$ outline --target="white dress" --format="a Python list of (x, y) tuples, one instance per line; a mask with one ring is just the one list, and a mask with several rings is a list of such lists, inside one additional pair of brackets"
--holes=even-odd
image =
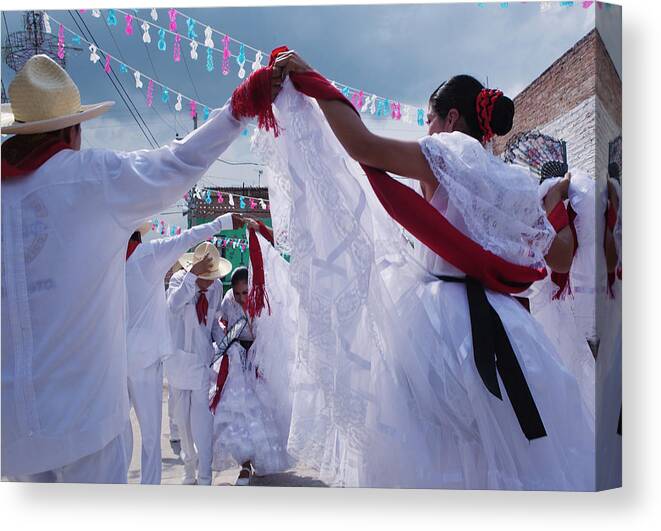
[[(530, 441), (524, 437), (506, 394), (502, 402), (487, 391), (473, 362), (471, 327), (465, 285), (436, 280), (436, 274), (463, 275), (419, 243), (413, 255), (398, 228), (377, 200), (363, 173), (338, 143), (314, 101), (299, 94), (287, 81), (276, 102), (277, 117), (284, 133), (276, 139), (260, 134), (255, 142), (269, 166), (268, 180), (276, 239), (291, 251), (291, 286), (298, 294), (297, 334), (292, 344), (290, 387), (293, 393), (288, 450), (296, 459), (317, 470), (321, 481), (340, 486), (590, 490), (594, 487), (594, 446), (588, 418), (581, 411), (577, 381), (557, 363), (552, 345), (532, 317), (513, 298), (487, 290), (487, 298), (501, 318), (542, 417), (548, 436)], [(421, 146), (441, 184), (431, 201), (456, 227), (506, 259), (524, 264), (541, 261), (553, 235), (537, 202), (535, 187), (519, 194), (524, 178), (506, 171), (473, 140), (459, 133), (423, 139)], [(499, 181), (466, 183), (447, 180), (453, 169), (462, 167), (485, 179), (495, 169)], [(487, 195), (513, 202), (487, 219), (479, 216), (492, 210)], [(466, 210), (475, 214), (470, 220), (461, 216)], [(511, 186), (511, 193), (503, 194), (503, 186)], [(521, 245), (522, 233), (530, 246)]]
[[(247, 350), (237, 341), (230, 346), (227, 352), (229, 359), (229, 370), (214, 417), (214, 455), (213, 468), (220, 471), (237, 467), (249, 460), (259, 475), (268, 474), (284, 470), (287, 465), (285, 448), (268, 403), (261, 400), (256, 390), (258, 383), (257, 372), (258, 368), (253, 362), (252, 349)], [(235, 299), (231, 289), (226, 294), (221, 305), (221, 319), (227, 320), (228, 330), (245, 314)], [(251, 325), (246, 325), (239, 337), (242, 341), (250, 341), (254, 340)], [(216, 365), (220, 366), (220, 359)]]
[[(597, 307), (596, 315), (599, 344), (596, 367), (597, 385), (597, 431), (596, 438), (599, 450), (597, 456), (597, 487), (601, 489), (614, 488), (622, 485), (622, 428), (622, 413), (623, 409), (622, 394), (622, 283), (616, 279), (612, 287), (612, 295), (607, 286), (607, 276), (605, 272), (605, 259), (601, 258), (597, 261), (598, 280), (596, 285), (601, 287), (596, 303)], [(622, 228), (621, 193), (619, 183), (611, 180), (620, 199), (620, 207), (613, 233), (619, 260), (617, 269), (622, 270)], [(607, 197), (605, 182), (600, 182), (601, 198)], [(606, 200), (602, 204), (605, 210)]]
[[(547, 269), (548, 273), (547, 277), (533, 284), (523, 296), (528, 297), (532, 316), (542, 325), (545, 333), (552, 343), (559, 362), (572, 374), (579, 384), (584, 407), (590, 417), (592, 429), (594, 430), (595, 408), (595, 361), (580, 320), (575, 317), (575, 288), (571, 283), (572, 272), (564, 293), (558, 298), (553, 298), (560, 288), (551, 280), (551, 270)], [(588, 174), (572, 169), (572, 179), (569, 191), (569, 202), (577, 215), (575, 222), (578, 243), (576, 260), (578, 268), (584, 267), (585, 256), (594, 251), (594, 205), (594, 186)], [(550, 188), (560, 179), (547, 179), (539, 187), (540, 200), (544, 198)]]

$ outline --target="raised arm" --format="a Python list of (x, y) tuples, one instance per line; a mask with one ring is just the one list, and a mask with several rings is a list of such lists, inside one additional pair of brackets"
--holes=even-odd
[[(318, 103), (336, 137), (351, 157), (360, 163), (406, 177), (421, 181), (425, 185), (436, 188), (437, 182), (417, 142), (397, 140), (380, 136), (373, 133), (368, 129), (357, 114), (348, 106), (338, 101), (330, 101), (318, 99)], [(274, 72), (285, 77), (290, 72), (297, 72), (313, 70), (294, 52), (288, 52), (279, 56), (274, 65)]]
[(163, 238), (151, 240), (145, 243), (152, 248), (154, 257), (158, 269), (157, 274), (164, 276), (167, 271), (178, 258), (182, 254), (195, 245), (210, 238), (216, 234), (223, 230), (230, 230), (238, 227), (234, 220), (238, 217), (235, 214), (227, 213), (215, 219), (214, 221), (196, 226), (182, 232), (180, 235), (168, 238)]
[(146, 217), (160, 211), (180, 198), (195, 183), (238, 136), (244, 125), (233, 117), (229, 102), (223, 108), (215, 110), (204, 124), (181, 140), (175, 140), (168, 145), (154, 150), (145, 150), (123, 153), (106, 150), (86, 150), (90, 169), (97, 175), (103, 188), (104, 200), (109, 203), (120, 225), (130, 230), (137, 225)]
[(171, 278), (168, 290), (166, 296), (168, 308), (173, 313), (179, 313), (188, 302), (193, 302), (196, 291), (196, 276), (187, 271), (184, 275), (175, 275)]
[(182, 274), (177, 272), (170, 280), (169, 287), (166, 294), (166, 298), (168, 307), (172, 313), (179, 313), (187, 303), (192, 302), (196, 294), (197, 290), (196, 280), (198, 275), (202, 275), (210, 271), (212, 264), (211, 258), (207, 255), (206, 257), (192, 266), (191, 270)]
[[(575, 244), (573, 234), (569, 224), (557, 232), (556, 236), (545, 258), (547, 264), (551, 270), (560, 273), (568, 273), (571, 269), (575, 248)], [(544, 208), (548, 217), (557, 205), (566, 198), (570, 178), (566, 177), (551, 188), (544, 198), (543, 202)]]

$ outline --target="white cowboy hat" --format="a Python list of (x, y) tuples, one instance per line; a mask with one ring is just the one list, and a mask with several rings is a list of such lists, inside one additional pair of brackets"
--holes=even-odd
[(203, 242), (196, 247), (193, 253), (186, 253), (180, 257), (179, 262), (186, 271), (190, 271), (193, 265), (201, 261), (208, 253), (212, 260), (211, 272), (203, 275), (199, 275), (199, 278), (207, 280), (213, 280), (224, 277), (232, 270), (232, 263), (226, 259), (221, 257), (217, 248), (209, 242)]
[(0, 119), (1, 134), (31, 134), (48, 132), (66, 128), (98, 116), (108, 111), (115, 102), (109, 101), (88, 105), (81, 105), (79, 90), (66, 71), (46, 55), (35, 55), (28, 60), (9, 85), (8, 93), (11, 104), (2, 104)]

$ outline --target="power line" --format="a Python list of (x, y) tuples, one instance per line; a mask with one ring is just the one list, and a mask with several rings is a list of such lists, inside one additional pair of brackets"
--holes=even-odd
[[(153, 136), (150, 138), (145, 129), (132, 109), (130, 103), (133, 103), (121, 84), (122, 92), (110, 73), (106, 72), (101, 64), (98, 65), (102, 68), (118, 94), (120, 98), (126, 106), (139, 128), (151, 147), (155, 148), (158, 144)], [(94, 43), (98, 49), (98, 44), (83, 19), (79, 16), (81, 21), (87, 30), (89, 41)], [(81, 33), (81, 35), (84, 35), (84, 31), (74, 16), (71, 10), (67, 10), (69, 14)], [(105, 53), (101, 50), (98, 50), (105, 56)], [(114, 72), (111, 68), (110, 70), (114, 75)], [(139, 113), (135, 107), (135, 110)]]
[[(156, 147), (160, 146), (160, 144), (152, 132), (149, 126), (136, 105), (132, 98), (128, 93), (124, 86), (122, 81), (117, 74), (114, 69), (110, 68), (110, 73), (117, 82), (139, 118), (152, 139)], [(108, 26), (106, 19), (103, 19), (107, 29), (121, 56), (121, 50), (118, 44)], [(79, 18), (87, 30), (91, 38), (92, 36), (92, 32), (84, 20), (81, 14), (77, 12)]]
[[(155, 147), (142, 125), (133, 111), (127, 100), (119, 89), (113, 78), (106, 71), (106, 74), (121, 99), (138, 126), (140, 130), (152, 148)], [(67, 10), (69, 14), (81, 33), (81, 35), (84, 35), (84, 31), (75, 18), (71, 10)], [(90, 33), (89, 38), (94, 42), (93, 36)]]
[[(120, 45), (116, 39), (108, 24), (107, 19), (103, 19), (106, 28), (111, 38), (114, 43), (122, 62), (127, 63), (123, 55)], [(152, 106), (151, 109), (155, 112), (158, 117), (168, 128), (173, 129), (176, 134), (176, 129), (166, 122), (155, 106)], [(152, 66), (156, 80), (160, 82), (159, 78), (146, 45), (146, 43), (143, 43), (147, 49), (148, 57)], [(153, 138), (154, 136), (149, 126), (145, 121), (145, 125)], [(123, 86), (122, 82), (116, 75), (116, 73), (112, 72), (115, 76)], [(79, 12), (78, 16), (82, 18)], [(158, 146), (161, 143), (156, 142)]]
[[(174, 127), (168, 123), (166, 121), (156, 107), (157, 106), (152, 106), (152, 109), (166, 126), (173, 130), (175, 134), (175, 136), (178, 135), (178, 131), (176, 117), (175, 113)], [(160, 83), (160, 79), (158, 75), (158, 72), (152, 60), (151, 54), (148, 47), (146, 43), (142, 42), (144, 46), (156, 80)], [(168, 104), (168, 109), (172, 112), (171, 102), (168, 97), (167, 106)]]
[(255, 162), (246, 162), (248, 161), (243, 162), (229, 161), (221, 158), (217, 158), (216, 160), (223, 163), (230, 165), (235, 165), (240, 166), (244, 165), (261, 166), (265, 166), (264, 164)]
[(184, 52), (183, 54), (184, 62), (188, 76), (190, 80), (193, 87), (193, 89), (198, 100), (198, 101), (201, 99), (198, 92), (194, 81), (192, 76), (188, 65), (188, 61)]
[(7, 24), (6, 14), (4, 10), (3, 9), (2, 14), (3, 19), (5, 26), (5, 30), (8, 36), (9, 32), (8, 23)]

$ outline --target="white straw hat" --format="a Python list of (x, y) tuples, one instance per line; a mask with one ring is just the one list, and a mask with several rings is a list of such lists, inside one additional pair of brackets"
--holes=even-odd
[(232, 264), (226, 259), (221, 257), (217, 248), (209, 242), (203, 242), (196, 247), (193, 253), (186, 253), (180, 257), (179, 262), (186, 271), (190, 271), (193, 265), (201, 261), (208, 253), (212, 260), (211, 271), (207, 274), (199, 275), (199, 278), (207, 280), (214, 280), (226, 276), (232, 269)]
[(11, 104), (2, 104), (0, 119), (0, 127), (2, 134), (29, 134), (42, 133), (67, 128), (105, 113), (115, 102), (109, 101), (88, 105), (81, 105), (79, 90), (67, 72), (47, 55), (35, 55), (28, 60), (9, 85), (8, 93)]

